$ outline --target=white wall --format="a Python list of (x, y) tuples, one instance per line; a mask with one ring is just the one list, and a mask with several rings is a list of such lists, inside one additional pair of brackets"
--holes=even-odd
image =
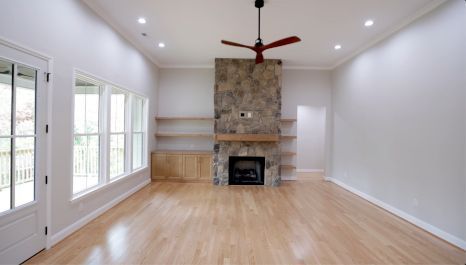
[(160, 69), (158, 116), (197, 116), (214, 117), (214, 93), (215, 73), (213, 69)]
[[(115, 198), (148, 179), (150, 174), (148, 168), (137, 175), (128, 178), (102, 191), (97, 192), (79, 203), (70, 203), (71, 192), (72, 142), (72, 127), (73, 73), (74, 68), (86, 71), (144, 95), (150, 99), (149, 118), (155, 116), (155, 104), (158, 69), (139, 52), (119, 35), (80, 1), (46, 0), (28, 1), (24, 0), (2, 1), (0, 12), (0, 38), (5, 38), (53, 57), (53, 94), (51, 95), (53, 110), (51, 131), (52, 135), (52, 176), (50, 176), (52, 192), (52, 225), (51, 230), (52, 236)], [(156, 125), (151, 121), (149, 131), (149, 149), (153, 149), (155, 145), (153, 134)]]
[(325, 165), (325, 160), (326, 122), (326, 108), (324, 107), (298, 106), (297, 143), (297, 164), (298, 170), (309, 172), (317, 171), (324, 171)]
[[(298, 170), (317, 169), (326, 169), (328, 165), (324, 162), (328, 160), (330, 152), (330, 129), (327, 127), (331, 125), (331, 117), (327, 115), (325, 122), (324, 137), (312, 133), (318, 131), (322, 132), (322, 129), (317, 129), (322, 123), (305, 120), (318, 117), (308, 118), (305, 114), (312, 114), (309, 112), (303, 112), (303, 116), (298, 117), (298, 106), (304, 106), (315, 110), (320, 109), (331, 110), (331, 71), (285, 69), (283, 72), (282, 97), (282, 117), (287, 118), (298, 118), (298, 123), (293, 125), (293, 128), (288, 128), (286, 124), (281, 127), (287, 134), (287, 130), (298, 137), (297, 142), (292, 147), (282, 147), (282, 149), (294, 149), (299, 154), (292, 162), (296, 165)], [(319, 141), (323, 141), (324, 150), (319, 148)]]
[[(173, 117), (189, 117), (193, 116), (202, 117), (214, 117), (214, 91), (215, 73), (213, 69), (160, 69), (160, 74), (157, 109), (158, 116)], [(157, 142), (157, 149), (164, 150), (213, 150), (213, 140), (209, 138), (159, 138)], [(158, 132), (202, 132), (213, 133), (213, 123), (208, 121), (159, 121), (157, 125)]]
[(447, 1), (444, 5), (347, 63), (337, 68), (333, 74), (333, 105), (334, 109), (333, 160), (331, 176), (347, 185), (440, 229), (458, 239), (466, 240), (466, 176), (465, 163), (466, 107), (466, 9), (464, 1)]

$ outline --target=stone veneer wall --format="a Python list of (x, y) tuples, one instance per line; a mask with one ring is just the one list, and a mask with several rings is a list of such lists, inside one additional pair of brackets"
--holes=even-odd
[[(263, 63), (256, 65), (254, 60), (246, 59), (215, 59), (215, 89), (214, 93), (215, 115), (214, 133), (219, 134), (276, 134), (280, 135), (281, 103), (282, 65), (281, 60), (267, 60)], [(229, 177), (229, 156), (258, 156), (265, 157), (266, 162), (265, 169), (265, 185), (272, 186), (278, 186), (281, 180), (279, 170), (281, 157), (279, 142), (235, 142), (221, 141), (214, 144), (214, 177), (213, 181), (215, 185), (228, 185)], [(242, 119), (238, 116), (240, 111), (253, 111), (253, 119)]]

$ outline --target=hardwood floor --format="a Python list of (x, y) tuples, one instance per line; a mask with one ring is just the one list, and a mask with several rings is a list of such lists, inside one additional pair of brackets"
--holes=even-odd
[(29, 260), (28, 264), (236, 264), (391, 264), (465, 264), (466, 257), (464, 252), (349, 193), (333, 184), (320, 180), (309, 180), (298, 182), (286, 182), (279, 188), (244, 186), (216, 187), (209, 184), (153, 183), (110, 210), (48, 251), (44, 251)]

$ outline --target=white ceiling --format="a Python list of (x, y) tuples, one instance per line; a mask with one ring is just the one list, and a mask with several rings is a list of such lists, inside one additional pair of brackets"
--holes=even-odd
[[(257, 11), (252, 0), (83, 0), (94, 10), (161, 67), (207, 67), (212, 66), (216, 57), (245, 58), (255, 58), (251, 50), (225, 46), (220, 43), (221, 39), (252, 45), (257, 37)], [(372, 43), (386, 36), (417, 17), (439, 5), (444, 0), (266, 0), (265, 6), (262, 10), (262, 37), (266, 43), (297, 34), (303, 41), (300, 43), (265, 51), (265, 58), (282, 58), (286, 67), (307, 68), (331, 68)], [(363, 25), (366, 19), (372, 19), (376, 22), (373, 27), (366, 29)], [(138, 17), (145, 17), (148, 24), (142, 25), (137, 23)], [(162, 49), (156, 46), (158, 42), (166, 42), (166, 47)], [(333, 48), (335, 44), (340, 44), (344, 47), (337, 52)], [(141, 32), (148, 33), (147, 37), (142, 37)]]

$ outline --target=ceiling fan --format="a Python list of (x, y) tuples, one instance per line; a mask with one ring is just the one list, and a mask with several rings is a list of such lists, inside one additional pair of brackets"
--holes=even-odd
[(295, 43), (301, 41), (300, 37), (294, 36), (290, 37), (279, 40), (266, 45), (264, 45), (263, 41), (260, 36), (261, 24), (261, 18), (260, 14), (261, 9), (264, 5), (264, 0), (255, 0), (255, 7), (258, 8), (259, 13), (258, 19), (259, 23), (258, 24), (258, 38), (255, 42), (255, 46), (250, 46), (224, 40), (221, 41), (223, 44), (238, 47), (247, 48), (253, 50), (256, 54), (256, 64), (260, 64), (264, 62), (264, 58), (263, 53), (265, 50), (278, 47)]

